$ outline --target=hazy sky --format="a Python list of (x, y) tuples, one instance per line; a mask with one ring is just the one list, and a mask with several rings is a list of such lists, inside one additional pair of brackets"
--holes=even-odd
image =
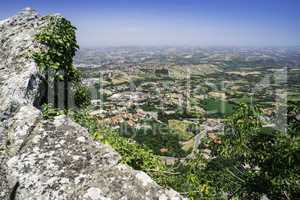
[(43, 15), (50, 13), (60, 13), (67, 17), (78, 29), (77, 36), (79, 44), (84, 47), (136, 45), (192, 45), (209, 46), (213, 45), (228, 46), (279, 46), (300, 45), (300, 0), (80, 0), (82, 1), (70, 0), (0, 0), (0, 18), (3, 19), (14, 14), (23, 7), (31, 6)]

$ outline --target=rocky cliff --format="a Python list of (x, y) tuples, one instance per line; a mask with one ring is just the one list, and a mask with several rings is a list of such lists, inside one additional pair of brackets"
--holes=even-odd
[(40, 28), (46, 25), (47, 21), (30, 8), (26, 8), (13, 17), (0, 22), (0, 200), (19, 200), (78, 199), (95, 200), (124, 199), (157, 199), (161, 200), (172, 199), (183, 199), (178, 193), (170, 189), (164, 189), (157, 184), (147, 175), (143, 172), (134, 170), (128, 166), (120, 164), (120, 156), (111, 147), (92, 140), (86, 130), (65, 116), (59, 116), (52, 120), (43, 120), (37, 102), (41, 95), (41, 76), (35, 62), (27, 54), (40, 46), (33, 38)]

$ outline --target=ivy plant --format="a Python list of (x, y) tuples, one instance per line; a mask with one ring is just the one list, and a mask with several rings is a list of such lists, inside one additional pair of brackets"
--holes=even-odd
[(62, 17), (53, 15), (55, 16), (47, 16), (42, 19), (47, 22), (45, 27), (44, 27), (36, 34), (35, 39), (42, 45), (37, 52), (34, 52), (32, 56), (38, 66), (41, 73), (45, 74), (45, 78), (48, 84), (48, 86), (53, 83), (54, 85), (54, 91), (57, 87), (57, 82), (65, 82), (65, 88), (69, 88), (68, 84), (71, 83), (71, 87), (73, 91), (76, 95), (75, 104), (78, 106), (86, 106), (89, 104), (90, 98), (86, 88), (81, 85), (81, 75), (78, 69), (73, 66), (73, 58), (75, 54), (79, 47), (76, 40), (76, 28), (69, 21)]

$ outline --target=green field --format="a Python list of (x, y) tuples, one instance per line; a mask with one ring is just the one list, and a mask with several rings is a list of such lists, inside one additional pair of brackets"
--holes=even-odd
[(206, 110), (208, 116), (213, 117), (223, 117), (226, 115), (231, 114), (234, 110), (234, 104), (232, 104), (226, 101), (216, 98), (207, 98), (201, 102), (201, 107), (205, 110)]

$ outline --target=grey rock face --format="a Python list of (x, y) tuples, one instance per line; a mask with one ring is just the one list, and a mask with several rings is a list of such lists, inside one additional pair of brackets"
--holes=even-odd
[(19, 183), (16, 195), (17, 199), (21, 200), (26, 199), (93, 199), (158, 199), (165, 196), (165, 199), (180, 199), (179, 195), (174, 192), (165, 190), (160, 187), (148, 176), (142, 172), (136, 171), (125, 165), (119, 164), (120, 156), (109, 146), (98, 143), (91, 140), (87, 131), (64, 116), (59, 116), (53, 121), (40, 121), (35, 127), (30, 134), (30, 138), (18, 154), (10, 158), (7, 163), (9, 186), (11, 187)]
[(0, 91), (1, 89), (0, 98), (0, 112), (9, 112), (17, 108), (14, 107), (21, 104), (32, 103), (36, 95), (37, 86), (39, 81), (37, 77), (37, 67), (33, 60), (28, 58), (30, 50), (34, 51), (38, 46), (34, 41), (34, 36), (39, 28), (45, 23), (38, 15), (35, 11), (26, 9), (22, 11), (17, 15), (1, 22), (0, 23)]
[(43, 26), (48, 22), (42, 20), (33, 9), (26, 8), (15, 16), (0, 22), (0, 144), (0, 199), (7, 200), (74, 200), (78, 199), (89, 200), (134, 200), (150, 199), (165, 200), (169, 199), (176, 200), (184, 199), (178, 193), (170, 189), (165, 189), (158, 185), (144, 172), (134, 170), (128, 166), (120, 164), (120, 155), (109, 146), (93, 141), (86, 130), (65, 116), (60, 116), (52, 120), (42, 120), (40, 111), (32, 105), (38, 95), (40, 79), (36, 64), (27, 56), (28, 50), (33, 50), (40, 45), (34, 42), (34, 36), (39, 28)]

